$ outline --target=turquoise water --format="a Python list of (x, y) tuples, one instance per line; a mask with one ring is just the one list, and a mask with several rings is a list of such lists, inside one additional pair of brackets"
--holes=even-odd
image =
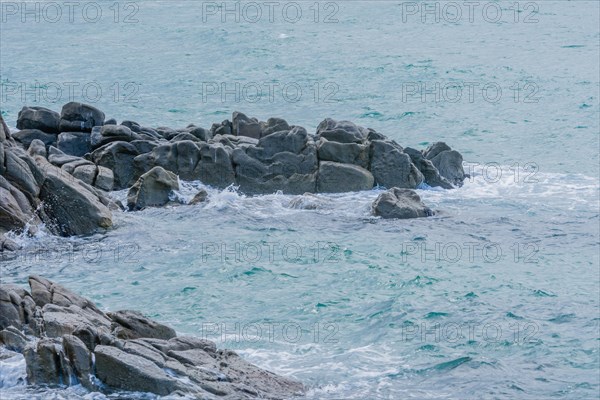
[[(522, 10), (516, 23), (508, 2), (500, 2), (504, 18), (493, 24), (476, 12), (473, 19), (422, 23), (417, 15), (402, 21), (402, 2), (337, 2), (337, 8), (320, 2), (319, 22), (315, 24), (313, 2), (298, 2), (306, 16), (293, 25), (282, 18), (222, 23), (219, 15), (202, 17), (202, 2), (138, 2), (137, 23), (114, 23), (110, 4), (102, 5), (107, 21), (92, 24), (76, 18), (74, 23), (24, 23), (8, 19), (0, 28), (0, 73), (3, 86), (2, 113), (12, 127), (23, 101), (13, 83), (51, 87), (53, 82), (98, 83), (104, 92), (96, 104), (110, 117), (135, 120), (150, 126), (184, 127), (190, 122), (207, 127), (238, 109), (262, 119), (277, 115), (312, 131), (325, 116), (353, 120), (419, 149), (434, 140), (444, 140), (463, 153), (472, 176), (461, 189), (450, 191), (419, 190), (425, 202), (439, 213), (433, 218), (405, 221), (383, 221), (370, 216), (369, 207), (377, 191), (320, 197), (314, 211), (291, 208), (292, 197), (279, 194), (247, 198), (231, 190), (211, 190), (208, 205), (171, 207), (115, 214), (115, 230), (89, 238), (58, 239), (44, 234), (32, 239), (17, 238), (26, 247), (15, 258), (2, 260), (1, 281), (25, 284), (28, 274), (40, 273), (92, 298), (104, 309), (136, 308), (184, 333), (205, 336), (222, 347), (233, 348), (258, 365), (303, 381), (309, 388), (308, 398), (349, 399), (447, 398), (596, 399), (600, 390), (599, 239), (599, 7), (597, 2), (538, 2), (539, 11)], [(297, 103), (279, 92), (256, 101), (247, 94), (222, 96), (206, 94), (213, 83), (227, 86), (269, 83), (303, 88)], [(73, 398), (86, 396), (79, 389), (39, 391), (12, 384), (2, 389), (2, 398), (46, 398), (51, 395)], [(481, 94), (455, 102), (450, 86), (467, 82), (502, 88), (502, 97), (493, 102)], [(419, 84), (448, 87), (439, 100), (408, 94)], [(123, 89), (128, 82), (139, 84), (138, 91), (114, 102), (113, 84)], [(177, 197), (185, 202), (201, 184), (187, 182)], [(57, 109), (69, 99), (65, 93), (55, 104), (38, 95), (39, 104)], [(339, 22), (322, 22), (332, 11)], [(121, 2), (119, 20), (130, 11)], [(18, 371), (22, 367), (3, 366), (1, 371)], [(526, 16), (539, 22), (523, 23)]]

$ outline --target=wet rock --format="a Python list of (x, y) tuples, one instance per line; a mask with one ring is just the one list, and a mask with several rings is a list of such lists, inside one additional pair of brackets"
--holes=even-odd
[(149, 206), (161, 206), (168, 203), (171, 192), (179, 189), (178, 177), (173, 173), (161, 167), (154, 167), (148, 172), (142, 175), (134, 185), (128, 192), (128, 208), (131, 210), (139, 210)]
[(446, 179), (440, 173), (430, 160), (426, 159), (420, 151), (410, 148), (405, 148), (404, 152), (410, 156), (412, 162), (419, 170), (423, 174), (425, 183), (432, 187), (440, 187), (446, 189), (451, 189), (455, 187)]
[(27, 344), (27, 337), (18, 329), (11, 325), (7, 328), (0, 331), (0, 344), (4, 345), (7, 349), (21, 353), (22, 353)]
[(430, 160), (432, 159), (440, 153), (444, 151), (448, 151), (453, 149), (444, 142), (436, 142), (432, 144), (423, 152), (424, 157)]
[(59, 133), (59, 127), (60, 115), (56, 112), (43, 107), (32, 107), (24, 106), (18, 114), (17, 125), (17, 129), (23, 130), (24, 129), (36, 129), (48, 133)]
[(374, 215), (387, 219), (405, 219), (432, 216), (434, 212), (424, 204), (419, 196), (414, 190), (398, 188), (391, 188), (391, 189), (379, 195), (372, 205)]
[(71, 367), (72, 373), (76, 376), (83, 386), (89, 389), (96, 389), (89, 379), (91, 374), (93, 373), (93, 363), (90, 351), (88, 349), (84, 343), (77, 337), (72, 335), (64, 335), (62, 338), (62, 346), (65, 358)]
[(423, 182), (424, 178), (422, 174), (412, 162), (410, 156), (404, 153), (402, 147), (391, 141), (375, 140), (371, 142), (370, 155), (370, 170), (374, 177), (376, 184), (388, 188), (394, 187), (414, 189)]
[(201, 141), (208, 142), (213, 137), (211, 131), (207, 129), (199, 127), (193, 127), (189, 132), (190, 134), (194, 136)]
[(459, 152), (452, 150), (447, 150), (439, 153), (431, 159), (432, 164), (436, 167), (439, 172), (439, 174), (445, 178), (454, 185), (459, 187), (463, 185), (465, 175), (463, 165), (463, 157)]
[(345, 164), (326, 161), (319, 162), (319, 170), (317, 184), (317, 190), (321, 193), (338, 193), (352, 191), (372, 190), (374, 184), (374, 179), (372, 174), (367, 170), (358, 166), (350, 164)]
[(60, 132), (90, 132), (94, 126), (103, 126), (105, 117), (104, 113), (93, 106), (77, 102), (69, 102), (62, 107), (59, 126)]
[(267, 136), (273, 133), (283, 131), (288, 131), (292, 129), (288, 123), (283, 119), (279, 118), (269, 118), (265, 124), (261, 124), (262, 131), (261, 133), (261, 137)]
[(202, 203), (206, 201), (208, 197), (208, 193), (204, 190), (200, 190), (192, 199), (189, 203), (190, 205), (194, 205)]
[(99, 229), (105, 229), (112, 226), (112, 216), (110, 211), (101, 201), (96, 194), (90, 191), (78, 180), (67, 175), (58, 168), (52, 165), (42, 158), (38, 156), (36, 160), (45, 172), (45, 178), (40, 190), (39, 197), (43, 202), (44, 210), (43, 219), (49, 229), (54, 233), (62, 236), (81, 235), (94, 233)]

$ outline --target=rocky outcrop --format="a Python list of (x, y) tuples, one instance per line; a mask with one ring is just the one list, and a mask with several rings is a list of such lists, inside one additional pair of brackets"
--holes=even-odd
[[(347, 121), (339, 121), (329, 118), (322, 121), (313, 135), (302, 127), (292, 125), (280, 118), (270, 118), (265, 122), (236, 111), (231, 118), (206, 129), (192, 124), (180, 129), (146, 127), (134, 121), (104, 123), (104, 113), (92, 106), (72, 102), (65, 105), (60, 114), (37, 107), (25, 107), (20, 114), (18, 125), (26, 129), (16, 132), (10, 143), (22, 145), (30, 156), (47, 157), (48, 161), (88, 187), (105, 191), (131, 188), (145, 174), (157, 166), (185, 181), (198, 180), (205, 184), (222, 189), (235, 184), (242, 193), (249, 195), (269, 194), (280, 191), (286, 194), (329, 193), (368, 190), (378, 187), (411, 189), (433, 187), (448, 189), (461, 186), (465, 177), (462, 156), (443, 142), (436, 142), (423, 151), (404, 147), (382, 134)], [(0, 168), (13, 189), (2, 181), (1, 188), (12, 195), (5, 197), (4, 208), (9, 215), (0, 216), (0, 220), (13, 220), (21, 227), (39, 205), (36, 199), (42, 184), (24, 165), (25, 157), (11, 155), (15, 150), (1, 152)], [(157, 190), (161, 194), (150, 201), (132, 200), (131, 209), (140, 209), (150, 205), (166, 204), (165, 190)], [(28, 200), (29, 206), (22, 200), (23, 196)], [(24, 196), (16, 194), (15, 190), (21, 191)]]
[(174, 330), (133, 311), (102, 312), (90, 301), (57, 284), (38, 276), (30, 276), (29, 281), (30, 291), (11, 285), (0, 285), (0, 345), (23, 354), (26, 364), (27, 380), (30, 385), (81, 385), (90, 390), (109, 394), (116, 390), (152, 393), (158, 395), (176, 394), (196, 398), (255, 399), (288, 399), (304, 393), (303, 385), (291, 379), (276, 375), (244, 361), (233, 351), (217, 349), (213, 342), (195, 337), (177, 336)]
[[(79, 167), (86, 163), (95, 169), (95, 165), (88, 161), (65, 154), (50, 145), (49, 158), (55, 161), (56, 165), (46, 159), (46, 148), (42, 139), (32, 139), (28, 152), (13, 138), (2, 120), (0, 127), (0, 208), (0, 240), (3, 244), (3, 249), (14, 247), (3, 235), (9, 231), (35, 233), (40, 222), (44, 222), (52, 233), (60, 235), (81, 235), (93, 233), (100, 229), (112, 226), (111, 213), (108, 208), (109, 202), (102, 194), (85, 182), (74, 177), (71, 173), (84, 178), (87, 172)], [(69, 165), (73, 166), (73, 171), (65, 172)], [(22, 116), (29, 115), (27, 110)], [(42, 109), (35, 112), (47, 112)]]
[(414, 190), (398, 188), (393, 188), (380, 194), (374, 202), (372, 206), (373, 214), (381, 217), (385, 219), (406, 219), (432, 216), (434, 214), (432, 210), (425, 206), (418, 194)]
[(148, 172), (142, 175), (129, 191), (127, 201), (129, 210), (140, 210), (149, 206), (161, 206), (167, 204), (170, 196), (173, 190), (179, 190), (179, 184), (178, 179), (175, 174), (160, 167), (154, 167)]

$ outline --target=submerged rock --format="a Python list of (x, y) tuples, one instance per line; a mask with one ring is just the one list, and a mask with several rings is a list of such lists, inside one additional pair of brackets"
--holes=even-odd
[(432, 210), (425, 206), (420, 197), (414, 190), (398, 188), (393, 188), (379, 195), (372, 205), (374, 215), (387, 219), (406, 219), (432, 216), (434, 214)]
[[(159, 395), (186, 395), (193, 398), (262, 399), (287, 399), (304, 394), (304, 386), (297, 381), (268, 372), (243, 360), (233, 351), (217, 349), (215, 343), (195, 337), (178, 337), (173, 330), (134, 311), (121, 311), (105, 314), (94, 306), (92, 302), (55, 283), (33, 275), (29, 280), (31, 293), (13, 285), (0, 285), (0, 323), (0, 344), (23, 354), (26, 362), (27, 380), (30, 385), (75, 385), (80, 383), (87, 389), (109, 395), (115, 390), (147, 392)], [(119, 335), (126, 324), (128, 336)], [(40, 330), (31, 330), (32, 326), (40, 326)], [(29, 336), (22, 335), (24, 329)]]

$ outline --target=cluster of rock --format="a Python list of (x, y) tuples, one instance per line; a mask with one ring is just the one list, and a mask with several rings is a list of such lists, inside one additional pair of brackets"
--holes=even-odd
[(304, 393), (303, 385), (291, 379), (276, 375), (244, 361), (233, 351), (217, 349), (214, 342), (194, 337), (177, 336), (174, 330), (133, 311), (102, 312), (90, 301), (57, 284), (38, 276), (30, 276), (29, 281), (30, 291), (14, 285), (0, 285), (0, 344), (10, 351), (22, 353), (25, 359), (28, 383), (34, 385), (81, 385), (90, 390), (109, 394), (115, 391), (149, 392), (160, 395), (179, 394), (201, 398), (246, 399), (262, 398), (269, 399), (285, 399)]
[[(0, 232), (15, 229), (23, 229), (36, 219), (49, 220), (54, 233), (65, 235), (90, 233), (94, 228), (110, 226), (110, 204), (105, 195), (107, 191), (131, 188), (128, 203), (129, 209), (140, 209), (146, 206), (165, 204), (164, 193), (155, 194), (152, 189), (177, 188), (172, 176), (185, 180), (199, 180), (218, 189), (235, 184), (245, 194), (268, 194), (280, 191), (287, 194), (328, 193), (369, 190), (376, 186), (389, 188), (412, 189), (425, 185), (450, 189), (461, 185), (465, 177), (460, 154), (442, 142), (435, 143), (423, 151), (403, 147), (376, 131), (358, 126), (351, 122), (326, 119), (320, 123), (315, 134), (309, 134), (303, 127), (291, 125), (281, 118), (271, 118), (264, 122), (234, 111), (231, 121), (226, 120), (207, 129), (191, 125), (183, 129), (145, 127), (133, 121), (105, 120), (104, 113), (92, 106), (75, 102), (65, 104), (60, 113), (41, 107), (23, 107), (18, 116), (17, 127), (19, 131), (11, 135), (5, 125), (1, 135), (0, 185), (12, 198), (0, 197)], [(73, 223), (62, 200), (73, 196), (85, 207), (94, 211), (81, 214), (89, 222), (80, 227)], [(42, 203), (44, 214), (35, 210)]]

